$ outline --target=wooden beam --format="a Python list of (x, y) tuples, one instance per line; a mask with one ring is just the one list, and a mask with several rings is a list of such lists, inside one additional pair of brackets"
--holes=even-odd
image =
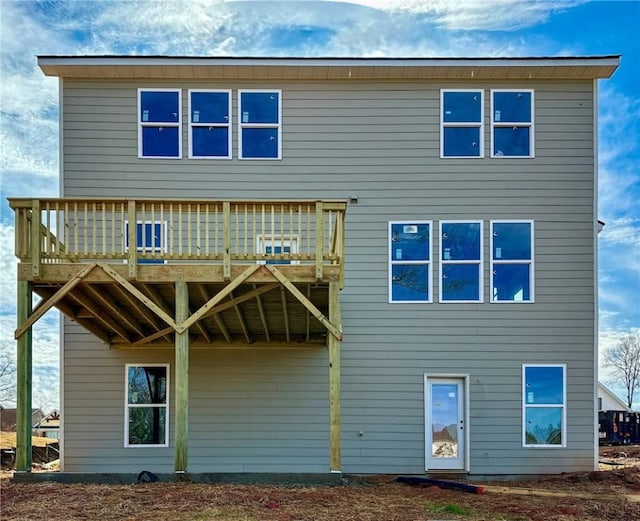
[(283, 311), (283, 316), (285, 331), (285, 335), (287, 343), (291, 342), (290, 333), (289, 316), (288, 312), (286, 296), (286, 292), (285, 288), (281, 285), (281, 299)]
[(273, 283), (269, 284), (263, 284), (256, 288), (254, 284), (254, 289), (242, 294), (216, 306), (208, 311), (207, 316), (213, 314), (217, 314), (227, 309), (229, 309), (241, 303), (253, 298), (257, 298), (264, 293), (271, 291), (281, 286), (279, 283)]
[(180, 329), (184, 329), (189, 327), (204, 316), (214, 307), (226, 297), (231, 294), (232, 291), (241, 284), (256, 271), (262, 266), (259, 265), (254, 265), (249, 267), (239, 276), (232, 281), (186, 320), (181, 324), (179, 324), (176, 330), (180, 333)]
[(76, 291), (71, 294), (70, 297), (91, 312), (92, 318), (100, 322), (109, 329), (126, 341), (131, 342), (132, 340), (130, 336), (127, 332), (118, 322), (111, 319), (104, 309), (100, 308), (90, 300)]
[[(16, 434), (17, 438), (16, 457), (16, 471), (21, 472), (31, 472), (32, 446), (31, 440), (32, 432), (32, 331), (30, 324), (21, 335), (17, 337), (17, 389), (16, 402), (17, 406), (16, 417)], [(29, 282), (19, 281), (17, 292), (17, 320), (19, 324), (27, 323), (32, 311), (32, 291)]]
[(135, 342), (131, 343), (131, 347), (137, 347), (145, 345), (159, 338), (164, 337), (170, 333), (174, 331), (172, 327), (168, 327), (164, 329), (153, 334), (143, 338)]
[[(255, 296), (259, 312), (259, 314), (263, 327), (267, 344), (270, 340), (270, 334), (265, 312), (264, 307), (261, 296), (259, 294)], [(258, 289), (254, 283), (253, 290), (255, 291)]]
[(337, 326), (324, 316), (320, 310), (303, 294), (300, 291), (300, 290), (272, 265), (265, 265), (264, 267), (270, 271), (276, 279), (280, 281), (284, 287), (288, 290), (302, 303), (304, 307), (308, 309), (317, 320), (334, 336), (341, 341), (342, 339), (342, 332), (339, 326)]
[(39, 305), (37, 312), (32, 314), (21, 324), (19, 326), (15, 333), (15, 339), (19, 339), (37, 320), (60, 300), (92, 270), (96, 267), (96, 264), (89, 264), (74, 277), (74, 278), (70, 280), (55, 293), (52, 297), (48, 299), (46, 303)]
[(145, 335), (142, 325), (129, 314), (131, 313), (123, 312), (123, 308), (118, 306), (104, 297), (102, 292), (95, 290), (93, 286), (88, 284), (85, 284), (83, 289), (88, 293), (92, 301), (96, 301), (104, 308), (114, 315), (121, 322), (127, 325), (131, 329), (135, 331), (138, 335), (143, 336)]
[[(220, 331), (225, 338), (227, 343), (231, 343), (231, 337), (227, 328), (222, 319), (218, 314), (214, 314), (214, 319)], [(197, 284), (197, 289), (199, 290), (200, 294), (205, 302), (209, 301), (210, 296), (203, 284)]]
[[(245, 337), (246, 342), (249, 344), (253, 343), (249, 330), (243, 315), (242, 311), (237, 303), (234, 303), (233, 307), (235, 311), (238, 318), (239, 323)], [(230, 296), (233, 300), (233, 295), (231, 292)]]
[[(328, 340), (329, 372), (329, 408), (330, 430), (330, 470), (333, 472), (341, 472), (341, 403), (340, 399), (341, 391), (340, 339), (333, 335), (329, 335)], [(333, 281), (329, 283), (329, 314), (331, 322), (341, 328), (340, 296), (340, 281)]]
[(175, 329), (177, 328), (175, 321), (165, 312), (150, 299), (128, 281), (109, 266), (100, 262), (99, 266), (103, 270), (117, 282), (125, 288), (166, 323)]
[[(161, 322), (159, 318), (150, 310), (145, 305), (141, 305), (140, 301), (118, 284), (114, 284), (114, 290), (122, 299), (127, 301), (142, 317), (142, 318), (148, 322), (151, 327), (159, 331), (162, 330), (160, 326)], [(173, 345), (174, 340), (173, 335), (165, 334), (165, 340)], [(168, 314), (166, 307), (162, 306), (162, 300), (156, 302), (156, 304), (160, 305), (163, 310)], [(148, 289), (144, 284), (140, 284), (141, 288), (146, 291)], [(154, 300), (154, 295), (147, 292), (147, 295)], [(173, 333), (173, 327), (169, 327), (170, 332)]]
[[(188, 419), (189, 397), (189, 329), (185, 328), (175, 336), (175, 454), (175, 472), (182, 473), (187, 472), (188, 456)], [(182, 323), (187, 319), (189, 303), (188, 286), (185, 281), (177, 281), (175, 285), (176, 293), (176, 323)]]

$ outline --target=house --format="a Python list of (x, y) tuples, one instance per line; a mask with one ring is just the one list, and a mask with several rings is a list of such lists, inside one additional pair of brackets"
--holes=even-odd
[(612, 391), (602, 383), (598, 382), (598, 412), (619, 411), (631, 412), (631, 408)]
[(33, 426), (34, 435), (50, 438), (59, 439), (60, 425), (60, 418), (59, 411), (55, 410), (45, 416)]
[[(0, 405), (0, 432), (15, 432), (17, 419), (17, 408), (6, 408)], [(35, 426), (45, 415), (40, 408), (31, 408), (31, 426)]]
[[(29, 408), (30, 328), (52, 306), (66, 315), (62, 327), (62, 472), (125, 473), (147, 470), (162, 474), (265, 473), (336, 475), (343, 473), (453, 473), (503, 476), (593, 470), (597, 463), (596, 249), (598, 80), (612, 76), (620, 57), (347, 59), (97, 56), (39, 56), (38, 63), (45, 75), (60, 78), (61, 199), (12, 198), (17, 233), (19, 389), (23, 411)], [(18, 454), (19, 470), (28, 470), (27, 451)], [(31, 309), (31, 293), (41, 296), (42, 304)]]

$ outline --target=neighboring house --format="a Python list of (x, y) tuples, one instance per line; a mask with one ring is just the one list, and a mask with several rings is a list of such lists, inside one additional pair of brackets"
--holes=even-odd
[[(614, 73), (620, 57), (382, 59), (212, 58), (111, 56), (42, 56), (38, 63), (46, 75), (60, 77), (61, 199), (12, 198), (17, 233), (19, 390), (27, 404), (30, 326), (52, 306), (64, 312), (62, 363), (63, 470), (69, 472), (209, 472), (392, 473), (457, 472), (475, 475), (516, 475), (591, 470), (597, 467), (596, 379), (597, 81)], [(44, 299), (35, 311), (30, 309), (32, 291)], [(27, 470), (27, 451), (18, 455), (19, 469)]]
[[(0, 405), (0, 431), (5, 432), (16, 432), (17, 414), (17, 409), (13, 408), (5, 408)], [(31, 420), (30, 424), (33, 429), (41, 419), (46, 416), (40, 408), (31, 409)]]
[(34, 426), (34, 435), (50, 438), (59, 439), (60, 437), (60, 416), (58, 411), (54, 410), (39, 421)]
[(625, 402), (603, 384), (599, 381), (598, 386), (598, 412), (615, 411), (622, 411), (631, 412), (631, 408), (627, 406)]

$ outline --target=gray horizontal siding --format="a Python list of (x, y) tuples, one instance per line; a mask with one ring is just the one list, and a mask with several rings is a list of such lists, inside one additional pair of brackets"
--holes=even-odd
[[(424, 471), (424, 373), (469, 374), (472, 473), (540, 473), (593, 468), (594, 375), (593, 100), (591, 82), (541, 83), (330, 82), (314, 83), (117, 82), (64, 81), (64, 196), (239, 198), (360, 198), (347, 212), (346, 285), (341, 295), (343, 328), (342, 372), (343, 471), (370, 473), (419, 473)], [(264, 355), (253, 353), (192, 353), (189, 466), (191, 471), (328, 470), (327, 352), (321, 351)], [(147, 361), (173, 362), (171, 352), (152, 354), (110, 351), (69, 325), (65, 345), (65, 463), (67, 470), (113, 470), (115, 458), (123, 458), (128, 470), (139, 470), (153, 461), (155, 470), (173, 469), (173, 449), (122, 449), (124, 363)], [(481, 218), (484, 222), (484, 304), (388, 304), (387, 224), (389, 220), (434, 220), (433, 259), (438, 259), (438, 220)], [(522, 448), (521, 372), (523, 363), (567, 363), (567, 448), (554, 450)], [(489, 304), (489, 219), (533, 219), (535, 223), (535, 304)], [(186, 109), (188, 88), (233, 88), (233, 160), (187, 160)], [(242, 161), (237, 159), (237, 92), (239, 88), (282, 88), (283, 112), (283, 159), (279, 161)], [(183, 160), (137, 159), (137, 87), (179, 87), (183, 89)], [(485, 157), (481, 159), (439, 159), (439, 110), (440, 88), (476, 88), (485, 90)], [(490, 88), (531, 88), (535, 90), (535, 159), (490, 158)], [(437, 297), (439, 265), (433, 262), (433, 292)]]

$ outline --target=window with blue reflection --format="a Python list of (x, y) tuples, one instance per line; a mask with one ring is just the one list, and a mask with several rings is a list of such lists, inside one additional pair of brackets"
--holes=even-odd
[[(136, 244), (138, 252), (159, 253), (163, 252), (165, 247), (164, 232), (164, 223), (160, 222), (147, 222), (143, 223), (139, 222), (136, 225)], [(140, 264), (164, 264), (165, 260), (161, 258), (139, 258), (137, 262)], [(129, 223), (127, 222), (125, 226), (125, 243), (128, 247), (129, 235)]]
[(560, 366), (532, 366), (525, 366), (525, 403), (530, 404), (562, 404), (564, 401), (564, 367)]
[(411, 224), (395, 223), (391, 225), (391, 257), (393, 261), (412, 260), (429, 260), (430, 256), (430, 246), (429, 242), (430, 232), (430, 225), (425, 223), (421, 224)]
[(201, 126), (192, 126), (192, 155), (199, 157), (227, 157), (230, 155), (229, 146), (229, 127)]
[(279, 92), (242, 92), (240, 95), (240, 114), (242, 123), (268, 123), (275, 124), (279, 123)]
[(533, 136), (533, 91), (503, 91), (497, 90), (492, 92), (492, 157), (533, 157)]
[(451, 223), (443, 222), (441, 226), (441, 259), (445, 261), (454, 260), (480, 260), (481, 250), (481, 223)]
[(479, 272), (480, 266), (477, 264), (443, 264), (441, 268), (442, 272), (441, 288), (443, 301), (480, 301), (480, 281)]
[[(268, 244), (265, 247), (265, 253), (268, 255), (277, 255), (285, 253), (291, 253), (291, 245), (285, 245), (283, 246), (278, 244), (274, 245)], [(267, 260), (265, 264), (291, 264), (291, 260)]]
[(483, 157), (483, 91), (441, 90), (441, 157)]
[(493, 93), (493, 100), (494, 122), (512, 123), (532, 122), (532, 93), (525, 91), (521, 92), (517, 91), (498, 91)]
[(221, 123), (225, 124), (229, 123), (230, 118), (229, 111), (229, 93), (225, 92), (191, 92), (190, 115), (192, 123)]
[(530, 142), (530, 127), (508, 127), (498, 127), (494, 128), (494, 133), (493, 152), (494, 156), (512, 156), (527, 157), (531, 155)]
[(493, 275), (492, 293), (494, 301), (531, 301), (530, 274), (531, 265), (527, 264), (514, 264), (502, 263), (494, 266)]
[(480, 144), (480, 127), (443, 127), (443, 155), (449, 157), (453, 156), (458, 157), (478, 157), (481, 155)]
[(538, 446), (542, 445), (557, 446), (564, 445), (565, 391), (565, 365), (525, 365), (523, 370), (524, 436), (523, 442), (525, 446)]
[(180, 90), (148, 90), (138, 89), (139, 118), (138, 149), (139, 157), (162, 158), (177, 158), (181, 157), (180, 110)]
[(496, 302), (533, 302), (533, 222), (498, 222), (491, 222), (491, 301)]
[(146, 126), (142, 128), (142, 155), (145, 157), (179, 157), (179, 127), (164, 127)]
[(481, 122), (482, 116), (482, 91), (476, 91), (470, 92), (464, 91), (443, 91), (443, 122)]
[(140, 122), (173, 123), (179, 122), (179, 109), (180, 97), (178, 91), (140, 91)]
[(389, 222), (389, 302), (431, 302), (431, 222), (423, 221), (419, 222)]
[(495, 259), (514, 260), (530, 260), (532, 257), (532, 231), (530, 222), (494, 222), (492, 225), (492, 234), (493, 238), (492, 245), (492, 251)]
[(428, 282), (429, 272), (429, 265), (425, 264), (393, 264), (391, 267), (391, 302), (410, 302), (429, 301), (429, 286)]
[(277, 128), (253, 128), (249, 127), (242, 130), (242, 158), (278, 158), (278, 135), (279, 133)]

